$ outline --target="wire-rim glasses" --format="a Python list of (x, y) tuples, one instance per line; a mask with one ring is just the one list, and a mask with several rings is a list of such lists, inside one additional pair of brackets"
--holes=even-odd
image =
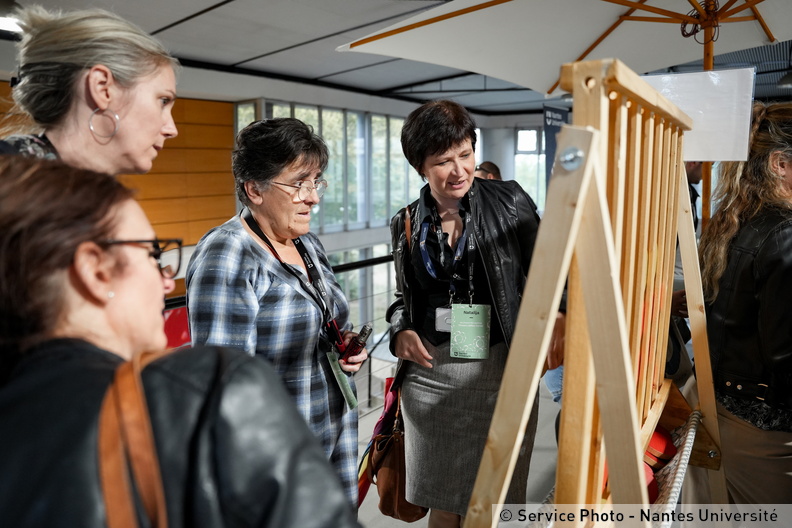
[(156, 260), (162, 277), (169, 279), (175, 278), (180, 269), (182, 258), (182, 239), (155, 239), (145, 240), (123, 240), (109, 239), (98, 242), (101, 246), (120, 245), (134, 245), (149, 250), (149, 256)]
[(287, 187), (298, 188), (297, 194), (298, 198), (303, 201), (308, 199), (313, 191), (315, 190), (319, 199), (323, 196), (328, 186), (328, 182), (324, 178), (313, 182), (305, 180), (292, 184), (282, 182), (272, 181), (272, 183)]

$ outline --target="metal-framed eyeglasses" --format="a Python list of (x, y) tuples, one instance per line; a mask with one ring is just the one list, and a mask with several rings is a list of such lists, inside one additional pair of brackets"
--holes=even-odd
[(320, 198), (324, 195), (328, 185), (327, 179), (320, 179), (313, 182), (305, 180), (292, 184), (274, 181), (270, 182), (279, 185), (298, 189), (297, 196), (301, 201), (307, 200), (313, 191), (316, 191), (318, 197)]
[(162, 277), (169, 279), (175, 278), (179, 271), (182, 259), (182, 239), (155, 239), (145, 240), (121, 240), (111, 239), (103, 240), (98, 242), (100, 246), (121, 245), (133, 245), (149, 251), (149, 256), (156, 260)]

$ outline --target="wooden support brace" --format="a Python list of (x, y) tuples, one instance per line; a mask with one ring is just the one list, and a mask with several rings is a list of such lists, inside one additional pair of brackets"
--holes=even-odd
[[(678, 231), (681, 258), (683, 267), (688, 311), (693, 345), (699, 402), (702, 413), (702, 425), (715, 446), (716, 455), (720, 457), (719, 448), (719, 432), (717, 414), (706, 324), (706, 317), (694, 228), (686, 176), (682, 170), (679, 178), (685, 178), (679, 184), (679, 208)], [(712, 503), (728, 504), (728, 494), (726, 488), (725, 475), (722, 468), (717, 471), (708, 472)]]
[[(537, 390), (539, 380), (572, 256), (574, 242), (581, 223), (582, 209), (579, 205), (591, 182), (593, 166), (590, 156), (582, 156), (580, 166), (573, 170), (568, 170), (560, 163), (555, 164), (555, 173), (550, 182), (546, 212), (539, 229), (531, 266), (506, 366), (487, 441), (464, 524), (466, 528), (496, 527), (498, 520), (492, 506), (502, 504), (505, 498)], [(574, 158), (574, 153), (584, 154), (592, 151), (597, 131), (576, 127), (564, 127), (559, 136), (557, 153)]]

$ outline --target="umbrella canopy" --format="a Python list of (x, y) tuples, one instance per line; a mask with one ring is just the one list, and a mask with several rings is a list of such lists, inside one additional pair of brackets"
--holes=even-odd
[(704, 31), (685, 39), (681, 32), (695, 33), (695, 22), (714, 31), (714, 47), (718, 54), (765, 45), (772, 41), (792, 39), (792, 4), (787, 0), (721, 0), (720, 5), (714, 0), (703, 0), (700, 5), (709, 5), (710, 13), (693, 0), (496, 0), (456, 0), (337, 49), (341, 51), (356, 51), (427, 62), (475, 72), (504, 80), (541, 92), (548, 92), (555, 87), (561, 64), (583, 59), (618, 58), (636, 72), (646, 72), (701, 59), (703, 54)]

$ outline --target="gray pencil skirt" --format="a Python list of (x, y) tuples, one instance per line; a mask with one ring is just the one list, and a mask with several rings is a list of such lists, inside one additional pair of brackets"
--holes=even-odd
[[(429, 369), (413, 363), (406, 364), (407, 372), (402, 387), (402, 411), (405, 423), (405, 447), (407, 476), (406, 491), (407, 500), (416, 505), (447, 511), (465, 516), (487, 437), (500, 386), (508, 350), (504, 343), (491, 347), (489, 360), (473, 360), (450, 358), (448, 343), (436, 348), (424, 339), (424, 345), (433, 357), (433, 368)], [(506, 501), (510, 504), (524, 504), (531, 453), (537, 426), (539, 397), (536, 397)]]

